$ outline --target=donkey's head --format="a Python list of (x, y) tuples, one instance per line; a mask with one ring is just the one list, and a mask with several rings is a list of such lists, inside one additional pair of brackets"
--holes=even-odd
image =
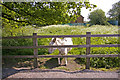
[[(51, 42), (49, 44), (50, 46), (55, 45), (57, 45), (56, 40), (56, 38), (52, 38)], [(53, 53), (55, 49), (56, 50), (58, 48), (50, 48), (48, 49), (49, 53)]]

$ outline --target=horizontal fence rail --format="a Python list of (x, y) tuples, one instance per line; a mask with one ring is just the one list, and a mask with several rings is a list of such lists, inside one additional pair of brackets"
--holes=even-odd
[(26, 49), (39, 48), (55, 48), (53, 47), (58, 48), (64, 48), (75, 47), (73, 48), (78, 47), (82, 47), (80, 48), (89, 47), (120, 47), (120, 44), (111, 44), (107, 45), (69, 45), (55, 46), (46, 46), (42, 45), (38, 46), (3, 46), (2, 49)]
[[(64, 57), (69, 58), (67, 57), (75, 58), (73, 57), (78, 58), (83, 58), (90, 57), (88, 58), (95, 57), (120, 57), (120, 55), (116, 54), (107, 54), (109, 55), (101, 54), (97, 54), (95, 55), (91, 54), (89, 55), (39, 55), (35, 57), (38, 58), (66, 58)], [(34, 58), (34, 55), (15, 55), (9, 56), (11, 55), (7, 56), (3, 56), (3, 58)]]
[[(86, 58), (86, 69), (90, 69), (90, 58), (99, 57), (120, 57), (120, 55), (118, 54), (105, 54), (107, 55), (103, 54), (90, 54), (90, 48), (93, 47), (120, 47), (120, 44), (109, 44), (105, 45), (107, 44), (99, 45), (91, 45), (91, 37), (120, 37), (120, 34), (101, 34), (91, 35), (91, 32), (86, 32), (86, 35), (37, 35), (37, 33), (33, 33), (33, 36), (24, 36), (8, 37), (4, 37), (0, 38), (1, 39), (19, 39), (23, 38), (21, 39), (28, 38), (33, 38), (33, 46), (3, 46), (2, 49), (32, 49), (34, 50), (33, 54), (34, 52), (34, 55), (7, 55), (2, 57), (5, 58), (34, 58), (34, 66), (35, 68), (38, 67), (38, 63), (37, 58), (62, 58), (67, 57), (67, 58), (69, 57), (74, 58), (72, 57), (77, 58)], [(86, 37), (86, 45), (68, 45), (54, 46), (44, 45), (40, 45), (38, 46), (37, 38), (59, 38), (61, 37)], [(86, 48), (86, 54), (84, 55), (38, 55), (38, 48), (55, 48), (53, 47), (60, 48), (62, 47), (63, 48), (75, 47), (73, 48), (77, 47)]]

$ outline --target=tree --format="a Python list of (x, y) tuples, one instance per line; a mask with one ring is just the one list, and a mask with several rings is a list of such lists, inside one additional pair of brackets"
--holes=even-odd
[[(31, 25), (33, 24), (41, 26), (55, 24), (69, 23), (71, 20), (75, 20), (80, 14), (82, 6), (83, 7), (85, 7), (90, 9), (96, 7), (96, 5), (88, 3), (90, 2), (80, 2), (79, 3), (73, 2), (5, 2), (1, 3), (2, 7), (2, 19), (3, 23), (2, 26), (5, 27), (3, 26), (19, 27), (18, 25), (24, 26), (27, 25)], [(77, 15), (72, 15), (72, 14), (74, 11), (78, 13), (79, 15), (75, 16)], [(73, 11), (71, 12), (70, 10), (72, 7)], [(68, 13), (73, 16), (70, 17), (68, 14)]]
[(96, 10), (92, 11), (94, 12), (91, 12), (88, 18), (90, 19), (90, 23), (92, 24), (99, 25), (106, 25), (107, 23), (105, 13), (103, 10), (99, 9)]
[(110, 9), (108, 13), (110, 16), (109, 18), (113, 20), (118, 20), (119, 22), (119, 26), (120, 24), (120, 1), (112, 5), (112, 9)]

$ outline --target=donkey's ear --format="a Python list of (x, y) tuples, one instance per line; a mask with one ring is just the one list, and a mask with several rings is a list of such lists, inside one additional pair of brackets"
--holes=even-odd
[(53, 41), (54, 43), (56, 40), (56, 38), (54, 38)]

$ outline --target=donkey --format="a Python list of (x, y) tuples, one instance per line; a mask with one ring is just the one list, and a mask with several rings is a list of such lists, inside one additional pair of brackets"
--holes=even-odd
[[(52, 38), (51, 43), (50, 41), (49, 45), (55, 45), (53, 46), (60, 45), (73, 45), (72, 38), (62, 38), (64, 39), (56, 38)], [(55, 52), (53, 51), (57, 49), (59, 50), (59, 55), (67, 55), (67, 53), (73, 48), (50, 48), (48, 49), (49, 53)], [(59, 57), (58, 60), (58, 64), (61, 65), (61, 62)], [(65, 58), (65, 65), (67, 65), (67, 58)]]

